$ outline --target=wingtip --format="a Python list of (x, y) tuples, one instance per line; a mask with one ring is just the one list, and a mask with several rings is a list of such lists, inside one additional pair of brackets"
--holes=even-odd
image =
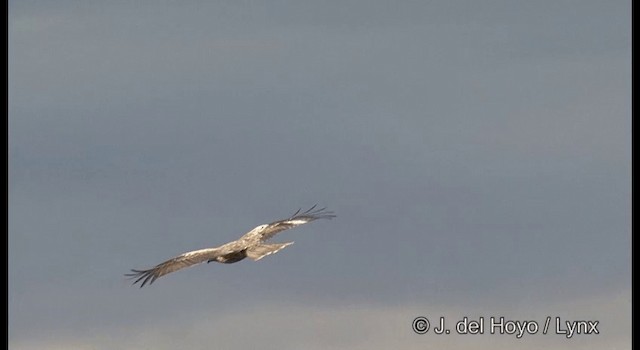
[(157, 277), (152, 274), (150, 270), (142, 270), (130, 269), (131, 273), (123, 274), (129, 279), (136, 279), (132, 282), (132, 286), (140, 283), (139, 288), (141, 288), (148, 284), (152, 284)]

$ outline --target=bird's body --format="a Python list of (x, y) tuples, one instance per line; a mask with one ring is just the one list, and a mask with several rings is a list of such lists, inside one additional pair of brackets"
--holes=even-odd
[(305, 212), (298, 211), (289, 218), (258, 226), (248, 232), (239, 239), (214, 248), (207, 248), (188, 252), (170, 259), (147, 270), (134, 270), (125, 276), (135, 278), (134, 284), (141, 282), (140, 288), (147, 284), (151, 284), (158, 278), (169, 273), (204, 262), (216, 262), (228, 264), (240, 261), (248, 257), (256, 262), (265, 256), (275, 253), (294, 243), (292, 242), (267, 244), (266, 241), (280, 232), (318, 219), (330, 219), (336, 216), (323, 208), (317, 210), (314, 206)]

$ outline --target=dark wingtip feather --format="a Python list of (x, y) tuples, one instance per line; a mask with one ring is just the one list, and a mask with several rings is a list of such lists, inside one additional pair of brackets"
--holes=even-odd
[(312, 212), (313, 209), (317, 207), (317, 204), (314, 204), (313, 206), (303, 213), (306, 214), (310, 214), (308, 213)]
[(325, 207), (320, 208), (316, 209), (318, 205), (317, 204), (301, 213), (299, 209), (290, 219), (300, 219), (304, 218), (313, 220), (320, 219), (331, 219), (337, 216), (332, 211), (327, 211)]
[(124, 275), (130, 279), (135, 279), (135, 281), (131, 284), (134, 285), (142, 281), (139, 287), (141, 288), (147, 284), (151, 285), (155, 280), (158, 276), (155, 275), (153, 269), (145, 270), (139, 270), (131, 269), (132, 273), (130, 273)]

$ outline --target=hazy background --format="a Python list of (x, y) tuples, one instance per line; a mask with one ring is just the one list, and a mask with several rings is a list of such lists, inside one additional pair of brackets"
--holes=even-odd
[[(630, 348), (631, 326), (631, 39), (631, 1), (9, 1), (9, 348), (16, 349), (320, 349), (531, 348), (577, 349)], [(148, 268), (180, 253), (232, 241), (256, 225), (275, 220), (316, 203), (327, 206), (339, 216), (282, 233), (275, 241), (296, 241), (295, 245), (256, 263), (249, 260), (232, 265), (204, 264), (164, 277), (148, 288), (133, 287), (122, 275), (132, 268)], [(410, 324), (416, 316), (446, 317), (451, 326), (462, 317), (499, 316), (543, 323), (546, 316), (575, 320), (600, 320), (598, 336), (533, 335), (518, 339), (510, 335), (415, 335)]]

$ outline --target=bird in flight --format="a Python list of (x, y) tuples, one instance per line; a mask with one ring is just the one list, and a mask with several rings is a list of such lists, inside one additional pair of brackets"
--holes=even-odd
[(330, 219), (336, 216), (325, 208), (316, 209), (315, 205), (302, 213), (300, 209), (288, 218), (267, 224), (259, 225), (236, 240), (214, 248), (207, 248), (184, 253), (146, 270), (139, 270), (133, 269), (126, 276), (135, 280), (133, 284), (141, 282), (140, 287), (153, 283), (157, 278), (184, 268), (205, 262), (216, 262), (228, 264), (237, 262), (247, 257), (257, 261), (268, 255), (273, 254), (295, 242), (275, 243), (269, 244), (265, 242), (282, 231), (320, 219)]

